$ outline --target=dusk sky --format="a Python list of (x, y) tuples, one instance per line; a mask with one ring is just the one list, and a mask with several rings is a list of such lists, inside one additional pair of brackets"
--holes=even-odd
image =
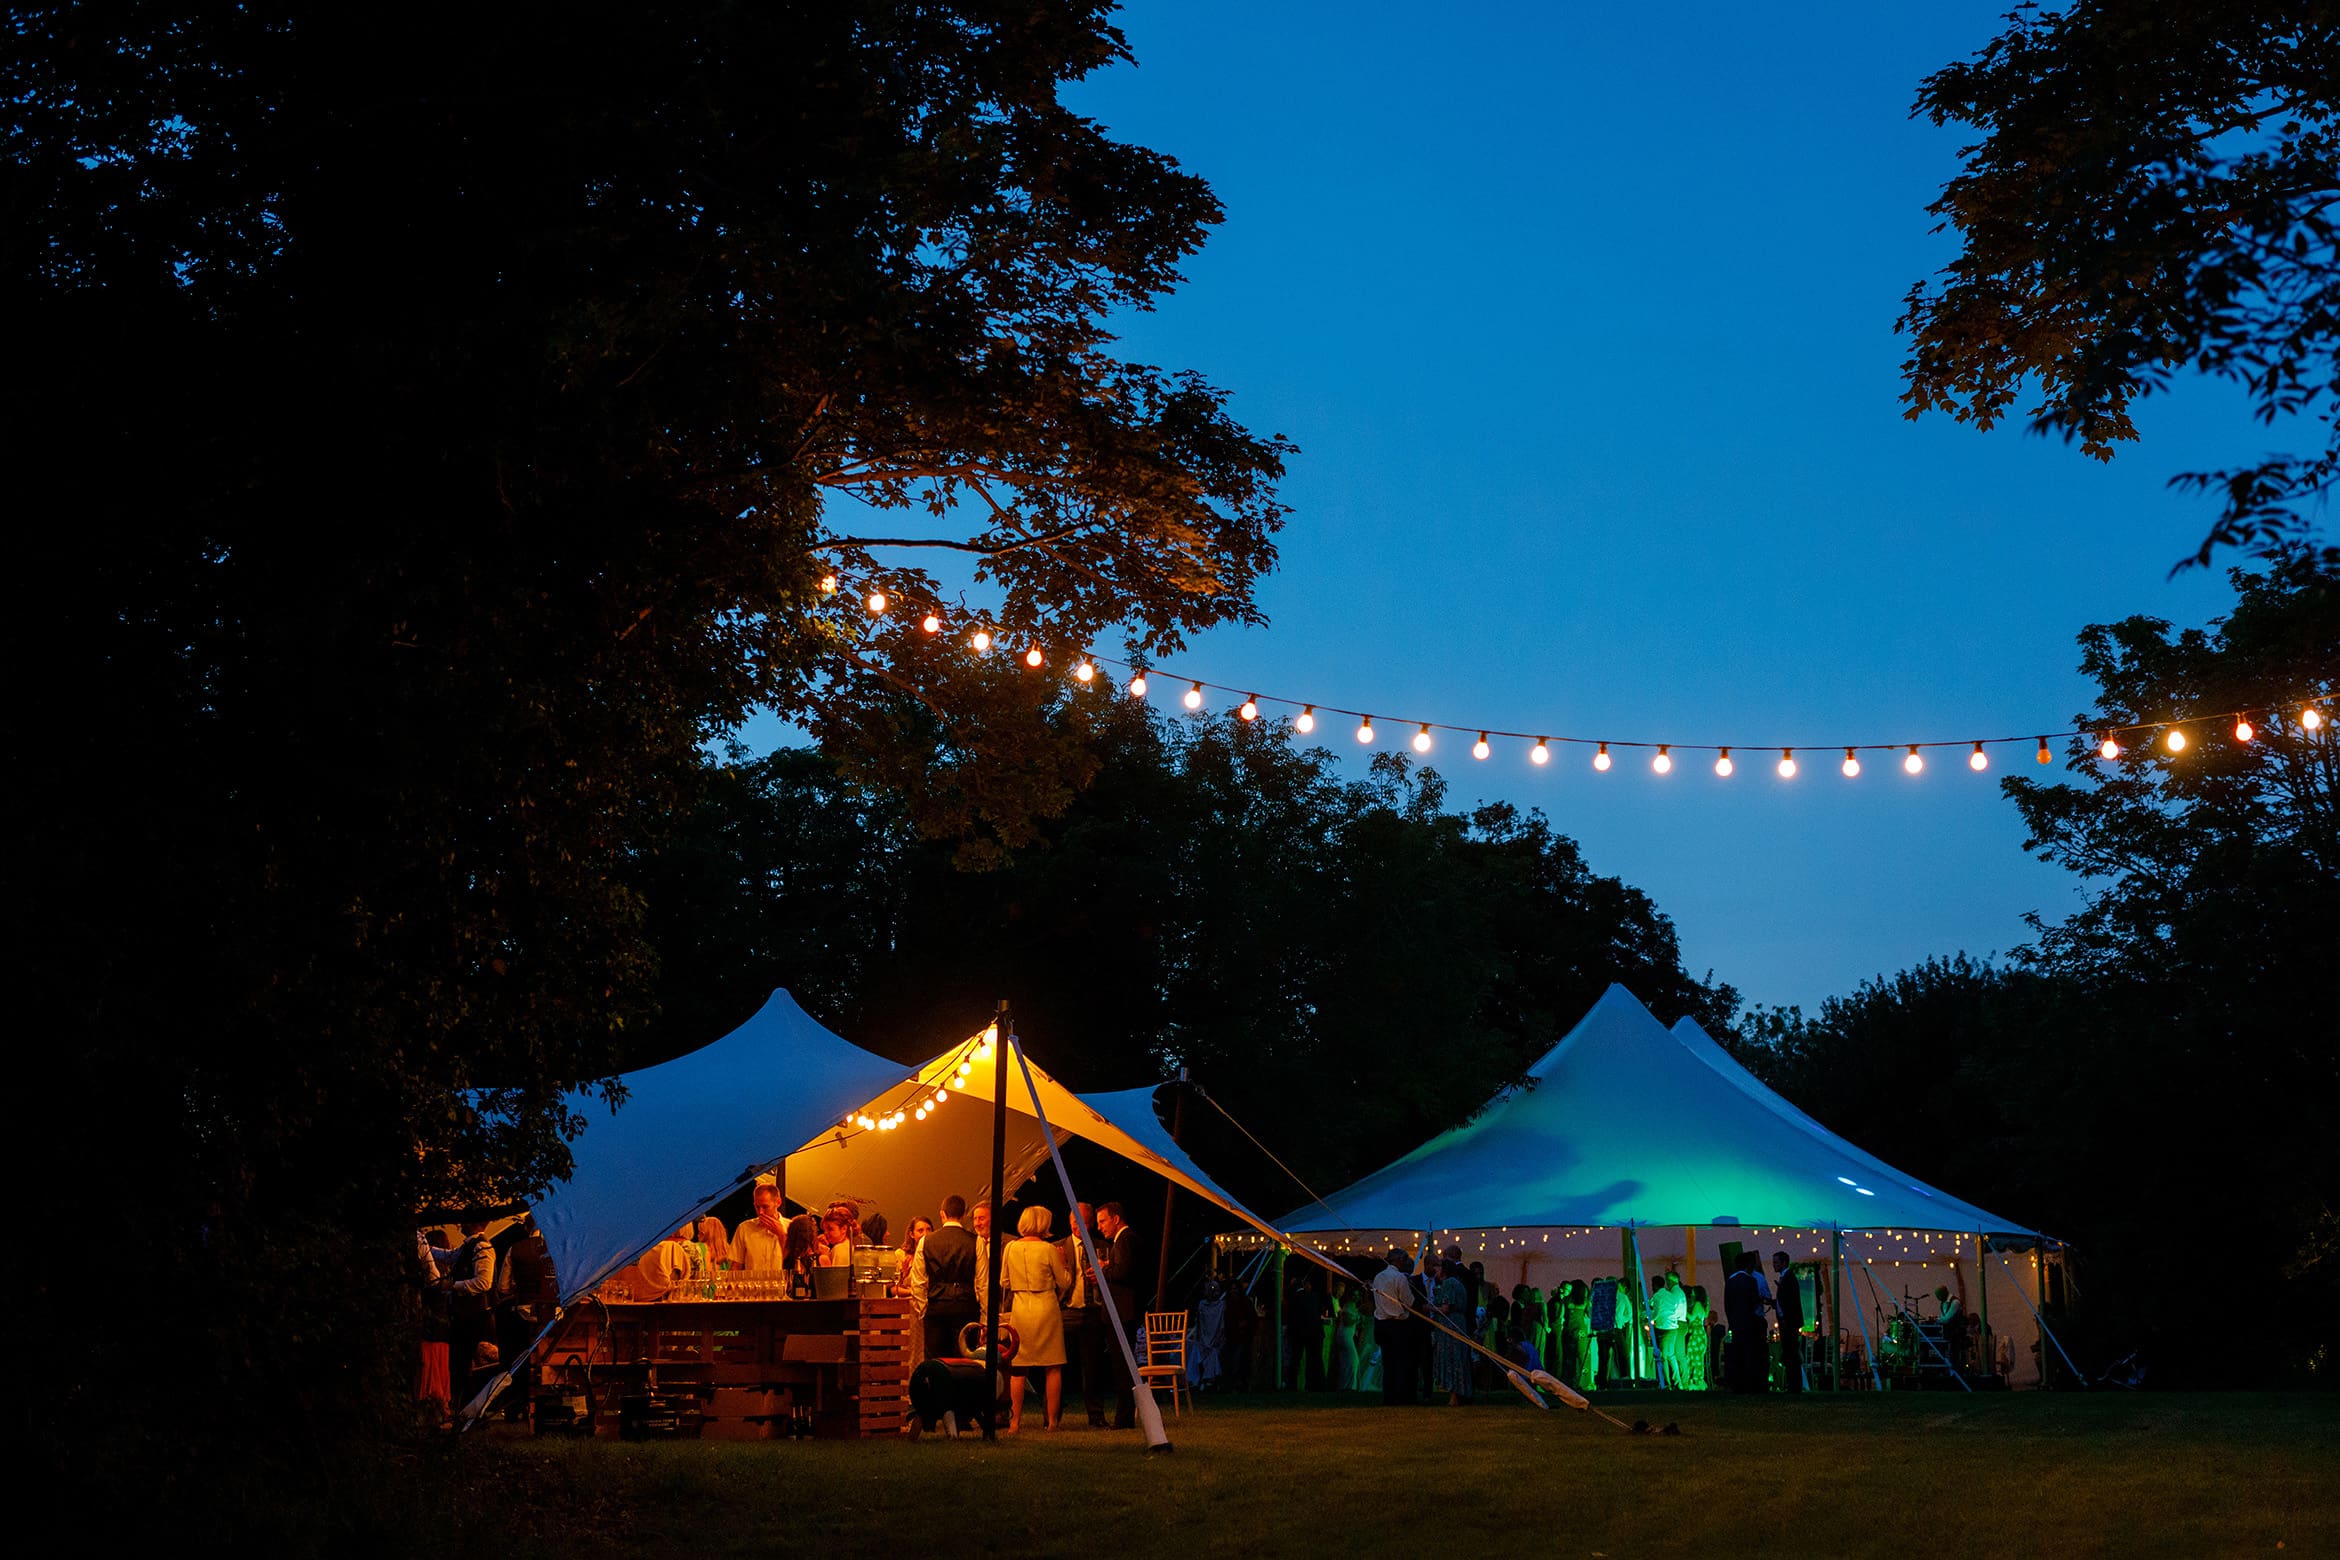
[[(1208, 178), (1228, 210), (1181, 291), (1125, 331), (1132, 357), (1205, 372), (1249, 425), (1296, 439), (1280, 570), (1259, 591), (1269, 628), (1211, 633), (1169, 667), (1180, 675), (1381, 713), (1382, 746), (1404, 742), (1400, 717), (1622, 740), (1735, 744), (1736, 776), (1719, 780), (1702, 754), (1658, 780), (1640, 753), (1597, 775), (1580, 748), (1537, 770), (1517, 742), (1478, 764), (1456, 738), (1433, 753), (1457, 803), (1497, 797), (1544, 810), (1600, 870), (1648, 890), (1679, 927), (1686, 965), (1736, 984), (1752, 1001), (1806, 1005), (1938, 953), (1999, 954), (2025, 941), (2027, 910), (2058, 918), (2078, 903), (2073, 877), (2027, 858), (2000, 776), (2042, 772), (2027, 748), (1996, 748), (1988, 775), (1941, 751), (1915, 781), (1879, 754), (1850, 782), (1837, 773), (1842, 746), (2061, 731), (2091, 702), (2073, 640), (2083, 625), (2140, 612), (2197, 624), (2224, 610), (2223, 570), (2168, 575), (2210, 523), (2208, 504), (2166, 489), (2171, 473), (2254, 454), (2270, 442), (2222, 388), (2197, 384), (2142, 409), (2145, 439), (2107, 467), (2012, 424), (1990, 431), (1901, 417), (1899, 300), (1952, 253), (1923, 209), (1952, 171), (1960, 137), (1908, 117), (1921, 76), (1987, 42), (2005, 3), (1667, 11), (1532, 5), (1427, 16), (1408, 7), (1177, 2), (1133, 5), (1122, 19), (1139, 64), (1103, 72), (1071, 94), (1080, 110)], [(1332, 720), (1316, 736), (1362, 768), (1351, 722)], [(1798, 747), (1799, 779), (1773, 774), (1782, 744)]]

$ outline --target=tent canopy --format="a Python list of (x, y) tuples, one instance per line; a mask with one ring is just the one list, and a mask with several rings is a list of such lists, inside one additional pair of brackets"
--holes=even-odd
[(1762, 1086), (1695, 1026), (1670, 1033), (1622, 986), (1612, 985), (1574, 1029), (1528, 1070), (1528, 1085), (1497, 1096), (1479, 1115), (1319, 1203), (1287, 1214), (1280, 1227), (1302, 1232), (1521, 1228), (1545, 1226), (1755, 1226), (1846, 1229), (1919, 1228), (2033, 1236), (2034, 1232), (1924, 1184), (1846, 1142)]
[[(1168, 1179), (1257, 1227), (1259, 1221), (1200, 1171), (1155, 1119), (1151, 1087), (1082, 1098), (1033, 1065), (1038, 1106), (1006, 1047), (986, 1047), (978, 1034), (913, 1069), (857, 1047), (813, 1020), (786, 991), (776, 991), (758, 1013), (732, 1034), (679, 1058), (624, 1076), (627, 1098), (615, 1113), (581, 1102), (588, 1124), (572, 1144), (573, 1173), (534, 1205), (554, 1262), (564, 1305), (777, 1162), (790, 1198), (812, 1207), (841, 1196), (886, 1215), (898, 1231), (954, 1191), (973, 1199), (989, 1191), (991, 1106), (997, 1065), (1009, 1066), (1007, 1186), (1020, 1187), (1047, 1156), (1038, 1110), (1060, 1138), (1081, 1136)], [(857, 1118), (881, 1119), (899, 1112), (905, 1123), (891, 1130), (861, 1129)], [(947, 1098), (920, 1121), (914, 1112), (940, 1089)]]

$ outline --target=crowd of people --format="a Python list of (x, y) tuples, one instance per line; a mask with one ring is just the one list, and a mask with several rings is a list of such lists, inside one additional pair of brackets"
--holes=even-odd
[(1581, 1393), (1658, 1382), (1678, 1390), (1802, 1390), (1806, 1318), (1787, 1252), (1775, 1253), (1776, 1289), (1755, 1251), (1742, 1252), (1729, 1264), (1721, 1302), (1673, 1268), (1649, 1278), (1644, 1292), (1622, 1274), (1564, 1281), (1547, 1290), (1521, 1282), (1504, 1291), (1455, 1245), (1416, 1258), (1394, 1248), (1364, 1283), (1322, 1279), (1313, 1267), (1287, 1273), (1281, 1308), (1281, 1339), (1273, 1337), (1273, 1284), (1263, 1294), (1213, 1275), (1194, 1301), (1188, 1353), (1192, 1377), (1205, 1390), (1379, 1391), (1387, 1403), (1465, 1402), (1500, 1382), (1502, 1369), (1543, 1370)]

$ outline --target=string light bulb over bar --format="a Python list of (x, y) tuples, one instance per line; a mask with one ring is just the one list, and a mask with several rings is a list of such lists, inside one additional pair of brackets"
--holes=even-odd
[(1855, 778), (1861, 773), (1861, 765), (1853, 747), (1847, 746), (1844, 751), (1844, 756), (1841, 766), (1841, 771), (1846, 778)]
[(1609, 751), (1609, 744), (1605, 741), (1601, 741), (1593, 759), (1593, 767), (1600, 772), (1607, 772), (1612, 766), (1612, 760)]
[(1902, 765), (1906, 774), (1914, 776), (1920, 774), (1924, 767), (1924, 760), (1917, 746), (1913, 744), (1908, 749)]
[(1474, 759), (1483, 761), (1489, 758), (1492, 750), (1486, 733), (1481, 731), (1473, 745), (1472, 752)]
[(1982, 743), (1978, 740), (1974, 744), (1968, 759), (1970, 769), (1979, 773), (1987, 769), (1989, 760)]
[(1412, 739), (1411, 745), (1417, 753), (1427, 754), (1432, 750), (1433, 740), (1430, 726), (1425, 722)]
[(1792, 749), (1783, 749), (1781, 758), (1777, 766), (1777, 772), (1782, 779), (1793, 779), (1799, 770)]
[(1674, 764), (1667, 744), (1660, 744), (1652, 760), (1652, 768), (1658, 775), (1669, 774)]
[(1723, 746), (1714, 764), (1714, 771), (1717, 776), (1727, 778), (1734, 773), (1735, 767), (1729, 747)]

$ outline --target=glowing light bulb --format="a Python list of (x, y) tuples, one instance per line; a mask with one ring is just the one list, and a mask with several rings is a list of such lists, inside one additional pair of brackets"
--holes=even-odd
[(922, 1103), (915, 1111), (915, 1119), (923, 1121), (927, 1118), (928, 1112), (928, 1107)]
[(1300, 715), (1295, 718), (1295, 730), (1304, 735), (1314, 732), (1316, 721), (1312, 706), (1305, 706)]
[(1044, 663), (1045, 658), (1042, 650), (1036, 646), (1028, 648), (1024, 655), (1023, 660), (1027, 667), (1034, 669), (1040, 668)]
[(2101, 758), (2107, 761), (2116, 760), (2120, 754), (2120, 745), (2110, 733), (2106, 733), (2101, 738), (2098, 751)]
[(840, 586), (838, 576), (832, 573), (823, 576), (819, 584), (819, 588), (824, 595), (834, 595)]
[(1189, 689), (1182, 697), (1183, 705), (1190, 711), (1199, 710), (1204, 702), (1204, 692), (1202, 686), (1198, 680), (1192, 684)]
[(2255, 730), (2247, 717), (2238, 718), (2233, 734), (2236, 741), (2240, 743), (2247, 743), (2253, 740)]
[(1731, 758), (1729, 748), (1723, 747), (1714, 765), (1714, 771), (1717, 776), (1727, 778), (1734, 772), (1735, 766)]
[(1924, 767), (1924, 760), (1916, 746), (1912, 745), (1908, 750), (1902, 765), (1906, 773), (1913, 776), (1921, 773)]
[(1371, 718), (1368, 714), (1362, 718), (1359, 726), (1356, 731), (1356, 739), (1360, 744), (1369, 745), (1374, 741), (1375, 735), (1371, 722)]
[(987, 653), (992, 644), (992, 636), (986, 630), (977, 630), (970, 639), (971, 646), (977, 654)]
[(1798, 768), (1791, 749), (1783, 749), (1782, 757), (1777, 766), (1777, 772), (1782, 779), (1793, 779), (1797, 773)]
[(1239, 718), (1247, 723), (1256, 720), (1259, 712), (1255, 695), (1248, 695), (1238, 709)]
[(882, 591), (872, 591), (867, 598), (866, 602), (867, 610), (873, 614), (882, 614), (887, 610), (888, 599)]
[(2300, 718), (2302, 728), (2311, 731), (2319, 729), (2323, 723), (2323, 717), (2321, 711), (2313, 705), (2303, 707)]
[(972, 1061), (962, 1060), (956, 1068), (957, 1075), (963, 1079), (972, 1073)]
[(1539, 737), (1531, 753), (1531, 761), (1539, 766), (1548, 764), (1550, 760), (1550, 753), (1547, 739)]
[(864, 1113), (856, 1118), (857, 1125), (863, 1130), (874, 1130), (876, 1125), (875, 1120)]
[(2174, 727), (2167, 732), (2164, 740), (2167, 748), (2170, 752), (2174, 753), (2183, 751), (2187, 744), (2187, 738), (2182, 730)]
[(1842, 773), (1848, 778), (1857, 777), (1861, 771), (1861, 766), (1854, 749), (1847, 746), (1841, 766)]
[(986, 1030), (982, 1032), (979, 1043), (982, 1048), (988, 1048), (996, 1043), (999, 1035), (998, 1027), (996, 1022), (986, 1026)]
[(931, 1100), (931, 1106), (937, 1107), (946, 1102), (949, 1096), (947, 1089), (938, 1088)]
[(938, 615), (929, 612), (922, 620), (921, 627), (924, 632), (931, 635), (939, 633), (942, 624)]
[(1669, 774), (1673, 766), (1668, 746), (1660, 744), (1652, 762), (1653, 770), (1660, 775)]
[(1478, 760), (1486, 760), (1490, 755), (1491, 749), (1487, 734), (1480, 732), (1472, 748), (1473, 757)]
[(1425, 722), (1412, 739), (1412, 747), (1419, 753), (1427, 753), (1432, 750), (1433, 741), (1429, 725)]
[(1090, 661), (1084, 659), (1076, 666), (1074, 674), (1077, 681), (1084, 685), (1092, 683), (1096, 674), (1096, 669)]
[(1593, 767), (1599, 772), (1607, 772), (1612, 766), (1612, 760), (1606, 742), (1600, 742), (1593, 760)]
[(1140, 671), (1133, 675), (1127, 685), (1127, 691), (1132, 697), (1141, 698), (1145, 697), (1147, 690), (1147, 679), (1144, 673)]
[(1989, 760), (1982, 743), (1978, 740), (1974, 745), (1968, 759), (1969, 768), (1978, 773), (1987, 769)]
[(2038, 744), (2036, 756), (2036, 762), (2045, 765), (2053, 760), (2047, 739), (2043, 736), (2037, 739)]

